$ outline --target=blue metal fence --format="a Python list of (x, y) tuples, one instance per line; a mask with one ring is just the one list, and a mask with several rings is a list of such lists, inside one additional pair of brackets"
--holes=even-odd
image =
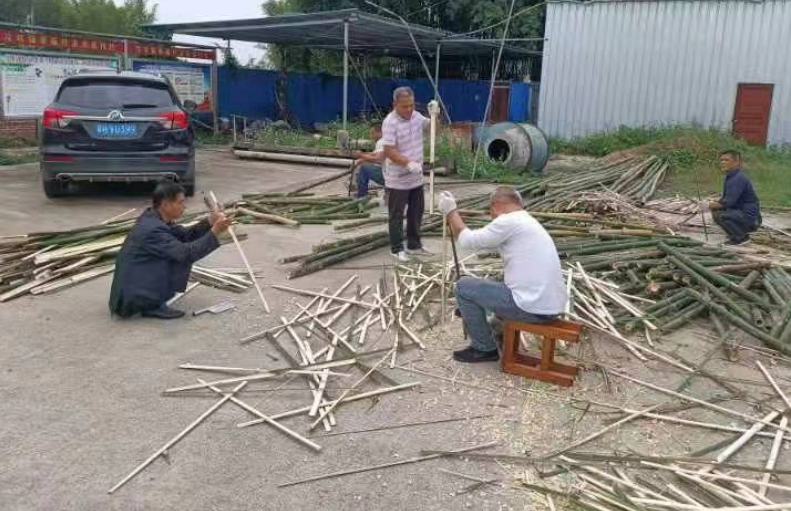
[[(239, 68), (235, 69), (224, 67), (218, 68), (218, 91), (220, 116), (239, 115), (257, 119), (266, 118), (277, 119), (276, 95), (277, 85), (277, 72), (265, 70)], [(332, 121), (342, 118), (343, 78), (328, 75), (289, 73), (287, 80), (287, 108), (302, 127), (311, 127), (314, 123)], [(430, 82), (425, 79), (372, 79), (367, 82), (368, 91), (359, 79), (349, 78), (349, 116), (352, 120), (359, 115), (386, 114), (390, 109), (392, 91), (399, 86), (411, 86), (415, 92), (417, 104), (424, 104), (433, 99), (433, 92)], [(482, 121), (489, 90), (489, 81), (448, 80), (440, 80), (439, 89), (452, 121)], [(522, 122), (529, 120), (530, 88), (525, 84), (515, 82), (512, 86), (509, 113), (517, 117), (512, 121)]]

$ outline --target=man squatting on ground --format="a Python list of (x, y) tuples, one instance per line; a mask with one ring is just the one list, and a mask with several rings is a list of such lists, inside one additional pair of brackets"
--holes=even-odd
[(109, 303), (111, 313), (125, 318), (141, 312), (143, 316), (165, 319), (173, 319), (183, 316), (184, 312), (169, 308), (166, 304), (177, 292), (183, 292), (186, 288), (192, 265), (218, 248), (220, 244), (217, 237), (230, 226), (231, 220), (219, 211), (194, 226), (186, 228), (174, 223), (185, 212), (185, 195), (183, 187), (176, 183), (165, 181), (157, 184), (152, 197), (152, 207), (147, 209), (137, 220), (135, 225), (127, 237), (117, 258)]
[[(386, 159), (384, 172), (389, 220), (389, 233), (392, 255), (402, 262), (407, 262), (410, 255), (428, 255), (422, 245), (420, 235), (421, 222), (424, 210), (423, 163), (423, 133), (430, 125), (430, 119), (415, 111), (415, 102), (413, 90), (408, 87), (398, 87), (393, 94), (393, 109), (383, 121), (382, 130), (382, 137)], [(405, 208), (407, 223), (407, 245), (405, 251), (403, 243), (403, 224)], [(428, 103), (429, 113), (433, 112), (438, 113), (439, 107), (435, 100)]]
[(467, 228), (457, 209), (456, 201), (450, 192), (442, 192), (438, 206), (446, 217), (453, 234), (458, 240), (460, 248), (470, 251), (490, 251), (496, 249), (504, 260), (504, 282), (485, 279), (463, 277), (456, 284), (456, 301), (471, 341), (469, 347), (452, 353), (455, 360), (468, 363), (494, 361), (499, 358), (495, 337), (487, 321), (487, 312), (491, 312), (501, 318), (531, 323), (544, 323), (554, 319), (565, 310), (567, 299), (559, 258), (553, 240), (540, 223), (524, 210), (521, 196), (513, 188), (502, 186), (493, 191), (490, 201), (490, 214), (493, 220), (483, 228), (474, 230)]
[(382, 167), (385, 158), (384, 153), (384, 142), (382, 139), (382, 129), (380, 125), (371, 126), (370, 135), (375, 142), (375, 147), (373, 152), (368, 152), (354, 151), (354, 157), (358, 159), (355, 163), (357, 174), (356, 178), (357, 188), (356, 198), (365, 198), (368, 194), (369, 186), (369, 182), (373, 181), (381, 186), (385, 185)]
[(742, 168), (743, 164), (741, 154), (736, 151), (731, 150), (720, 153), (719, 163), (720, 169), (725, 175), (721, 199), (709, 203), (713, 219), (727, 234), (729, 239), (725, 244), (738, 245), (749, 242), (749, 233), (755, 231), (762, 223), (759, 200), (749, 179)]

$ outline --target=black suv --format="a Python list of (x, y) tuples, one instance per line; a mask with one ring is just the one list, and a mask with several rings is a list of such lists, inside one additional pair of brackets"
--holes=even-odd
[(188, 100), (183, 107), (168, 80), (157, 76), (133, 72), (105, 73), (92, 72), (68, 77), (61, 85), (54, 101), (43, 113), (40, 143), (42, 184), (47, 197), (59, 197), (67, 191), (69, 182), (142, 182), (169, 179), (181, 182), (188, 196), (193, 196), (195, 187), (195, 166), (194, 133), (186, 108), (195, 107)]

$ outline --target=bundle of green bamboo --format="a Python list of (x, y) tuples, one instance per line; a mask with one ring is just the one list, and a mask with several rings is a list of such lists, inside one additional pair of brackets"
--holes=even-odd
[(570, 175), (559, 175), (541, 180), (545, 184), (537, 189), (531, 189), (524, 206), (531, 211), (564, 211), (575, 209), (577, 195), (592, 190), (610, 190), (635, 203), (642, 204), (651, 198), (669, 170), (669, 164), (664, 160), (655, 156), (647, 157), (630, 157), (613, 163), (609, 162), (593, 166)]
[(333, 221), (346, 220), (367, 219), (370, 215), (370, 210), (377, 207), (377, 203), (368, 197), (358, 199), (344, 196), (317, 196), (311, 193), (259, 193), (242, 195), (242, 200), (235, 203), (236, 219), (241, 223), (264, 223), (297, 226), (301, 224), (328, 224)]

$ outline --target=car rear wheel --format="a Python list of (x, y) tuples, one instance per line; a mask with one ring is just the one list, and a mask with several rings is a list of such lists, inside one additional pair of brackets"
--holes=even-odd
[(45, 194), (48, 198), (54, 198), (63, 197), (66, 193), (68, 189), (68, 183), (55, 180), (42, 180), (42, 183)]

